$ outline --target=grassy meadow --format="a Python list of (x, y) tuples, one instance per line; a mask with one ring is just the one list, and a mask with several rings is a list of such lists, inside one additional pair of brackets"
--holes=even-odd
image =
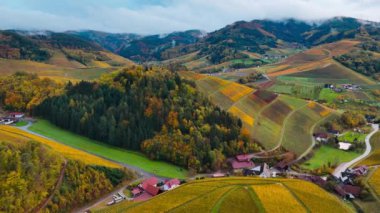
[(159, 176), (177, 178), (185, 178), (187, 174), (186, 170), (181, 168), (165, 162), (153, 161), (149, 159), (141, 153), (127, 150), (110, 146), (87, 138), (70, 132), (57, 127), (45, 120), (40, 120), (32, 125), (29, 130), (45, 136), (55, 140), (61, 143), (74, 148), (85, 151), (98, 156), (117, 162), (127, 164), (136, 167), (140, 168), (145, 171), (152, 173)]
[(324, 145), (317, 149), (314, 153), (313, 157), (301, 165), (301, 167), (307, 169), (312, 170), (317, 169), (329, 164), (332, 165), (337, 165), (343, 162), (348, 162), (354, 159), (359, 156), (360, 156), (360, 153), (344, 151), (339, 149), (327, 146)]

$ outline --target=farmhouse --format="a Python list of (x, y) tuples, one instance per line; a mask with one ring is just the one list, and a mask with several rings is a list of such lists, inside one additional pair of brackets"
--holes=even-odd
[(131, 192), (134, 197), (136, 201), (143, 201), (148, 199), (159, 194), (160, 190), (160, 189), (158, 186), (157, 188), (158, 180), (156, 177), (152, 177), (145, 180), (140, 184), (139, 183), (138, 187), (133, 188)]
[(253, 162), (251, 161), (251, 157), (248, 155), (239, 155), (234, 158), (229, 160), (229, 162), (234, 173), (242, 172), (244, 170), (242, 169), (247, 169), (251, 168), (255, 166)]
[(20, 119), (24, 117), (24, 113), (18, 112), (11, 112), (10, 114), (9, 112), (9, 117), (12, 118)]
[(339, 142), (339, 149), (347, 151), (348, 149), (349, 151), (349, 148), (353, 145), (351, 143)]
[(259, 176), (263, 178), (267, 178), (271, 177), (271, 173), (269, 167), (266, 163), (264, 163), (262, 164), (250, 169), (244, 169), (243, 171), (243, 175), (246, 176), (252, 176), (256, 175)]
[(170, 179), (172, 180), (167, 180), (161, 188), (164, 191), (168, 191), (173, 189), (179, 186), (180, 184), (180, 180), (176, 179)]
[(315, 132), (314, 137), (318, 142), (327, 142), (328, 138), (328, 134), (326, 133), (316, 133)]

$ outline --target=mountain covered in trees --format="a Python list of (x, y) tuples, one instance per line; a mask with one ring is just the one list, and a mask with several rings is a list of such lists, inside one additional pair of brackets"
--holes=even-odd
[[(213, 64), (218, 64), (233, 59), (248, 58), (242, 51), (246, 51), (263, 54), (272, 48), (285, 47), (309, 47), (341, 40), (365, 37), (379, 39), (380, 33), (380, 23), (365, 21), (347, 17), (337, 17), (316, 23), (307, 22), (299, 20), (291, 19), (280, 21), (265, 20), (239, 21), (220, 29), (205, 35), (199, 31), (188, 31), (169, 34), (165, 36), (158, 36), (160, 35), (135, 37), (127, 36), (128, 42), (119, 49), (108, 49), (123, 56), (139, 62), (170, 59), (193, 52), (197, 52), (198, 58), (205, 57)], [(106, 48), (109, 46), (109, 42), (105, 42), (97, 37), (85, 36), (81, 36), (87, 39), (98, 42), (98, 44)], [(120, 43), (119, 38), (116, 42)], [(112, 33), (108, 36), (114, 36)]]
[(2, 138), (0, 140), (0, 179), (0, 212), (37, 212), (43, 203), (53, 191), (57, 185), (57, 181), (63, 173), (63, 181), (51, 200), (48, 203), (45, 209), (46, 212), (67, 212), (77, 207), (79, 207), (111, 191), (113, 187), (119, 184), (124, 180), (133, 178), (134, 174), (130, 171), (84, 164), (76, 160), (65, 159), (53, 150), (37, 142), (25, 142), (15, 143)]
[(148, 68), (136, 67), (107, 75), (97, 82), (87, 82), (83, 81), (75, 85), (67, 84), (65, 94), (49, 98), (35, 109), (35, 114), (46, 118), (58, 126), (74, 132), (111, 145), (133, 150), (140, 150), (152, 159), (169, 161), (175, 164), (197, 171), (207, 171), (211, 169), (217, 169), (221, 167), (226, 157), (241, 153), (246, 153), (258, 149), (255, 144), (250, 142), (249, 135), (242, 130), (242, 124), (240, 120), (212, 104), (195, 89), (194, 83), (180, 78), (177, 74), (158, 68)]

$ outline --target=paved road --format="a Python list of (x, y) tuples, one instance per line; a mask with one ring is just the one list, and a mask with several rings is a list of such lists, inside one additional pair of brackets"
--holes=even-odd
[(349, 162), (346, 162), (341, 164), (334, 170), (333, 175), (338, 178), (341, 177), (341, 173), (353, 165), (365, 158), (369, 155), (371, 151), (371, 147), (370, 140), (373, 135), (379, 130), (379, 124), (372, 124), (372, 127), (373, 131), (365, 137), (366, 148), (365, 152), (360, 156), (356, 158)]

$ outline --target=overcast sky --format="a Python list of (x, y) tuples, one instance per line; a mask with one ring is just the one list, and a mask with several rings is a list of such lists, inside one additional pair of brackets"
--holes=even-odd
[(380, 21), (380, 0), (0, 0), (0, 29), (9, 29), (48, 30), (58, 31), (91, 29), (112, 32), (121, 32), (147, 34), (162, 33), (192, 29), (200, 29), (208, 31), (212, 31), (239, 20), (263, 19), (264, 18), (277, 20), (291, 17), (306, 20), (315, 20), (329, 18), (335, 16), (346, 16), (375, 21)]

